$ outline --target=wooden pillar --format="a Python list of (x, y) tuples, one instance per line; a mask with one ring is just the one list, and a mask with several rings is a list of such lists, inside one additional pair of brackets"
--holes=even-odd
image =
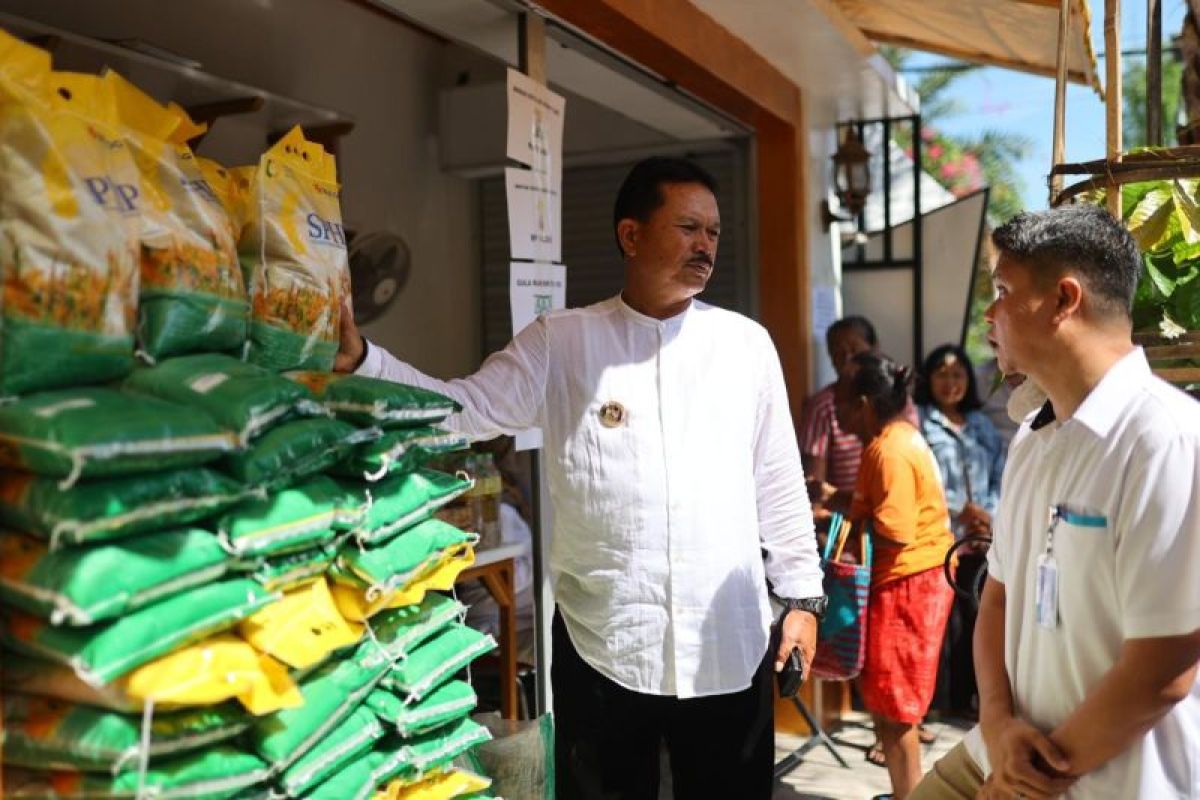
[[(1118, 161), (1122, 148), (1122, 83), (1120, 41), (1120, 17), (1121, 5), (1120, 0), (1106, 0), (1105, 6), (1106, 94), (1107, 157), (1110, 162)], [(1106, 194), (1108, 211), (1119, 220), (1121, 216), (1121, 186), (1115, 182), (1108, 181)]]
[[(1067, 76), (1067, 51), (1070, 34), (1071, 20), (1071, 0), (1060, 0), (1060, 9), (1058, 25), (1056, 78), (1052, 150), (1052, 169), (1065, 161), (1065, 107)], [(1050, 195), (1049, 201), (1052, 206), (1062, 189), (1063, 178), (1053, 174), (1050, 179)]]

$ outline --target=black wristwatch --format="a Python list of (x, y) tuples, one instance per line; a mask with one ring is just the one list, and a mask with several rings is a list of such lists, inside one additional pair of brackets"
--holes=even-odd
[(796, 599), (785, 599), (781, 598), (780, 601), (787, 610), (799, 610), (807, 612), (811, 614), (816, 618), (818, 622), (822, 621), (825, 615), (828, 604), (828, 596), (813, 597)]

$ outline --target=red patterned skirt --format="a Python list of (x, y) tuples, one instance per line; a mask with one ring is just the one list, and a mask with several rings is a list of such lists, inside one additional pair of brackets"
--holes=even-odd
[(945, 630), (953, 602), (953, 591), (945, 581), (941, 567), (928, 570), (871, 588), (868, 610), (866, 653), (859, 685), (867, 709), (888, 719), (903, 723), (916, 724), (927, 714), (934, 692)]

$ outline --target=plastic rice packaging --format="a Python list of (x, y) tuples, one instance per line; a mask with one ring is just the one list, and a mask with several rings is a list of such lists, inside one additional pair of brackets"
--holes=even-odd
[(247, 450), (229, 455), (223, 461), (224, 470), (247, 486), (263, 488), (269, 490), (283, 488), (324, 470), (342, 458), (350, 448), (377, 435), (377, 431), (356, 429), (345, 422), (328, 418), (313, 418), (284, 422), (263, 434)]
[(137, 610), (165, 598), (214, 581), (226, 572), (228, 557), (213, 534), (199, 529), (179, 529), (108, 543), (50, 552), (44, 542), (14, 533), (0, 533), (0, 596), (6, 603), (56, 624), (88, 625)]
[(349, 491), (328, 476), (318, 475), (294, 486), (271, 493), (265, 497), (248, 499), (225, 513), (216, 522), (216, 529), (228, 551), (240, 557), (276, 554), (312, 548), (332, 541), (339, 530), (355, 523), (361, 516), (360, 505), (365, 505), (365, 501), (360, 501)]
[(324, 575), (335, 560), (338, 550), (337, 541), (303, 550), (235, 560), (234, 569), (245, 572), (253, 579), (269, 591), (281, 591), (297, 587), (317, 577)]
[(358, 707), (386, 671), (391, 662), (368, 639), (358, 646), (349, 657), (325, 664), (302, 681), (300, 688), (304, 703), (296, 708), (286, 709), (257, 721), (251, 730), (249, 736), (255, 750), (278, 771), (284, 770), (309, 751)]
[(207, 417), (186, 408), (154, 398), (122, 393), (106, 387), (41, 392), (0, 407), (0, 465), (64, 479), (60, 488), (69, 488), (78, 478), (111, 477), (206, 463), (233, 449), (237, 440)]
[(117, 74), (109, 71), (103, 78), (111, 86), (124, 138), (140, 173), (142, 196), (139, 208), (140, 278), (137, 339), (141, 353), (150, 361), (190, 352), (240, 350), (246, 339), (249, 309), (232, 226), (219, 195), (209, 183), (186, 141), (205, 130), (193, 123), (179, 107), (164, 107)]
[(250, 714), (261, 715), (298, 705), (303, 701), (287, 670), (268, 656), (259, 653), (246, 642), (231, 634), (219, 634), (179, 649), (137, 668), (116, 682), (99, 686), (86, 683), (68, 666), (11, 652), (4, 652), (4, 690), (52, 698), (68, 703), (131, 714), (141, 714), (152, 701), (156, 713), (198, 707), (210, 707), (229, 700), (237, 700)]
[(456, 624), (447, 627), (432, 638), (413, 650), (405, 659), (394, 663), (382, 680), (382, 687), (394, 693), (404, 696), (407, 702), (419, 702), (452, 677), (476, 658), (496, 648), (496, 641), (490, 636), (463, 625)]
[(98, 77), (51, 72), (49, 54), (0, 31), (0, 208), (0, 277), (3, 281), (0, 303), (0, 397), (119, 378), (133, 367), (133, 340), (138, 293), (137, 231), (140, 190), (136, 167), (116, 127), (115, 104)]
[(266, 779), (270, 772), (260, 758), (231, 746), (224, 744), (151, 763), (144, 776), (135, 769), (115, 775), (60, 771), (49, 772), (19, 769), (5, 770), (5, 798), (69, 800), (134, 800), (139, 797), (168, 798), (203, 798), (207, 800), (219, 800), (236, 797), (243, 790)]
[(397, 660), (422, 643), (435, 635), (453, 622), (462, 620), (467, 608), (456, 599), (430, 591), (420, 603), (383, 611), (370, 621), (376, 644), (389, 654), (393, 660)]
[(474, 563), (474, 551), (470, 544), (464, 543), (449, 547), (427, 562), (428, 566), (417, 577), (405, 584), (391, 590), (383, 590), (364, 584), (361, 577), (348, 569), (341, 569), (336, 561), (329, 571), (329, 575), (334, 582), (331, 589), (340, 613), (348, 620), (361, 621), (371, 618), (385, 609), (397, 609), (422, 602), (430, 591), (451, 591), (458, 576)]
[(14, 612), (10, 614), (3, 636), (5, 643), (18, 651), (71, 666), (85, 680), (94, 684), (107, 683), (164, 654), (226, 628), (277, 598), (251, 580), (234, 579), (210, 584), (166, 599), (108, 623), (81, 628), (54, 627), (34, 617)]
[(303, 756), (284, 771), (277, 782), (289, 797), (299, 797), (344, 767), (348, 763), (371, 750), (376, 741), (384, 735), (384, 728), (376, 716), (367, 708), (360, 706)]
[(348, 622), (338, 613), (324, 578), (319, 578), (285, 593), (281, 599), (259, 610), (240, 623), (237, 630), (244, 639), (259, 650), (294, 668), (302, 669), (319, 663), (331, 653), (359, 642), (364, 630), (361, 624)]
[(15, 471), (0, 472), (0, 522), (48, 541), (51, 551), (70, 545), (111, 540), (132, 534), (187, 524), (216, 513), (236, 503), (247, 495), (247, 491), (234, 480), (205, 467), (151, 472), (133, 477), (91, 480), (77, 484), (68, 491), (60, 491), (58, 480)]
[(324, 413), (304, 388), (264, 368), (216, 353), (189, 355), (165, 360), (153, 367), (136, 369), (123, 383), (124, 390), (152, 396), (203, 412), (223, 428), (235, 432), (242, 447), (267, 429), (295, 411), (310, 414)]
[(422, 470), (392, 475), (366, 488), (343, 483), (349, 492), (357, 490), (364, 495), (365, 516), (354, 530), (356, 538), (364, 544), (379, 545), (428, 518), (437, 510), (471, 489), (473, 482), (463, 474), (453, 475), (432, 470)]
[[(6, 733), (4, 760), (6, 764), (44, 769), (61, 769), (120, 772), (137, 765), (141, 744), (141, 715), (119, 713), (47, 698), (9, 693), (3, 699), (3, 714)], [(235, 705), (227, 704), (208, 708), (158, 714), (151, 721), (148, 754), (151, 761), (202, 748), (236, 737), (249, 727), (249, 717)]]
[(303, 800), (367, 800), (373, 796), (375, 785), (372, 769), (366, 759), (358, 758), (351, 761), (320, 784), (302, 795)]
[(435, 457), (468, 448), (470, 441), (467, 436), (432, 426), (388, 430), (378, 439), (359, 446), (343, 461), (334, 468), (334, 474), (362, 479), (371, 482), (378, 481), (391, 474), (416, 470)]
[(438, 519), (429, 519), (378, 546), (365, 548), (346, 548), (339, 556), (337, 562), (343, 575), (350, 574), (368, 587), (368, 598), (380, 597), (408, 584), (428, 571), (447, 548), (469, 542), (472, 536)]
[(475, 746), (490, 740), (491, 736), (487, 729), (467, 717), (458, 722), (410, 740), (404, 740), (393, 734), (383, 739), (369, 757), (376, 783), (382, 784), (402, 775), (409, 784), (420, 779), (422, 774), (447, 766), (458, 756)]
[(340, 316), (343, 306), (349, 307), (351, 297), (345, 233), (342, 224), (335, 160), (318, 144), (307, 141), (298, 126), (287, 133), (262, 156), (250, 186), (239, 249), (252, 305), (248, 360), (276, 370), (297, 369), (331, 370), (338, 347)]
[(138, 708), (151, 701), (159, 708), (180, 708), (209, 706), (229, 700), (236, 700), (250, 713), (259, 716), (298, 706), (303, 702), (299, 690), (284, 667), (269, 656), (259, 653), (250, 645), (232, 634), (222, 633), (174, 651), (136, 669), (120, 681), (125, 700)]
[(304, 384), (328, 409), (339, 417), (360, 426), (375, 426), (387, 428), (425, 426), (435, 424), (461, 409), (457, 402), (436, 392), (422, 388), (364, 376), (314, 371), (295, 371), (286, 375), (291, 379)]
[(419, 702), (408, 704), (403, 698), (383, 689), (377, 689), (368, 696), (365, 703), (378, 717), (402, 737), (409, 738), (423, 734), (468, 715), (476, 707), (477, 697), (472, 687), (464, 681), (452, 680), (433, 691)]
[(383, 791), (376, 794), (375, 800), (447, 800), (472, 796), (489, 788), (493, 782), (488, 778), (460, 768), (436, 773), (415, 783), (410, 784), (402, 781), (395, 781)]

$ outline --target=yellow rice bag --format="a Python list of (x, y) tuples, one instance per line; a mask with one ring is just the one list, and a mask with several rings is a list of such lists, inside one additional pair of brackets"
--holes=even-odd
[(320, 578), (285, 593), (283, 598), (253, 614), (237, 626), (239, 634), (259, 650), (296, 669), (303, 669), (318, 663), (335, 650), (357, 643), (365, 630), (362, 624), (346, 621), (337, 610), (325, 579)]
[(354, 622), (364, 621), (383, 610), (421, 603), (428, 591), (447, 591), (451, 589), (459, 575), (474, 564), (474, 548), (467, 543), (448, 547), (427, 571), (396, 591), (368, 600), (368, 589), (353, 587), (336, 583), (332, 585), (331, 591), (338, 610), (345, 619)]
[(375, 794), (374, 800), (448, 800), (466, 795), (471, 795), (488, 789), (492, 783), (490, 779), (462, 769), (452, 769), (426, 778), (416, 783), (406, 783), (402, 780), (394, 780)]
[(296, 369), (331, 370), (337, 349), (340, 315), (343, 304), (350, 303), (350, 285), (345, 235), (341, 217), (339, 189), (334, 158), (318, 144), (307, 141), (298, 127), (292, 129), (262, 156), (253, 177), (245, 207), (246, 216), (238, 248), (251, 300), (251, 324), (247, 351), (249, 360), (276, 370)]
[(0, 396), (107, 381), (121, 377), (131, 369), (137, 293), (137, 216), (140, 192), (137, 170), (116, 126), (115, 107), (110, 90), (95, 76), (51, 72), (49, 54), (0, 31), (0, 276), (3, 280), (0, 320)]
[(303, 704), (302, 696), (285, 668), (269, 656), (259, 653), (243, 640), (227, 633), (217, 635), (169, 654), (142, 666), (122, 678), (126, 695), (138, 701), (154, 700), (155, 705), (169, 708), (212, 705), (230, 699), (237, 699), (251, 714), (262, 715)]
[(186, 141), (204, 131), (179, 106), (164, 107), (113, 71), (103, 77), (111, 86), (125, 139), (140, 173), (143, 197), (140, 209), (140, 275), (138, 340), (141, 352), (148, 361), (192, 352), (233, 351), (243, 347), (247, 330), (248, 306), (232, 225), (217, 191), (212, 187)]

